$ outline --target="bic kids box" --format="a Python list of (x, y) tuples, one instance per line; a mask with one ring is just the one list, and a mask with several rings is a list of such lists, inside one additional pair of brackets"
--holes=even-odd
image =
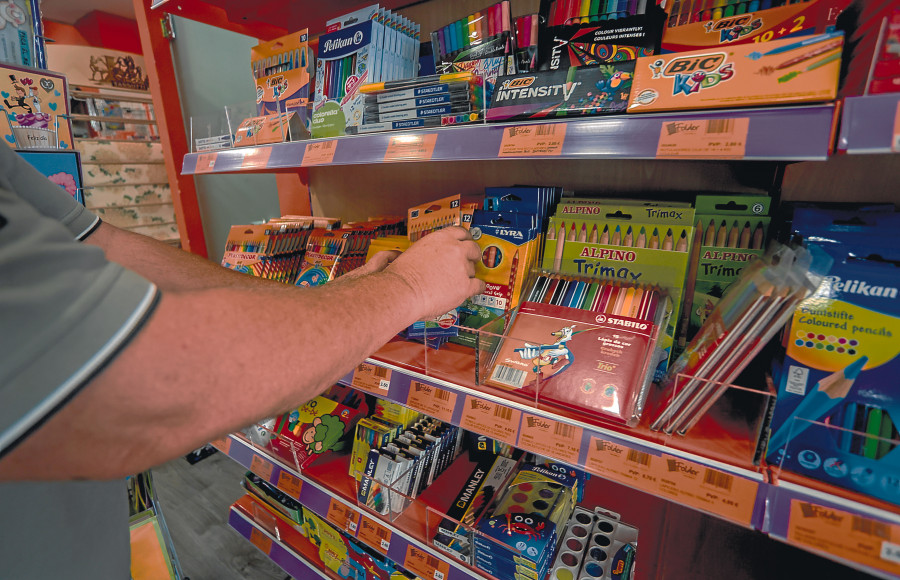
[[(768, 461), (785, 469), (900, 505), (900, 455), (897, 425), (900, 420), (900, 392), (897, 387), (897, 377), (900, 372), (900, 344), (896, 331), (900, 326), (900, 274), (898, 268), (897, 232), (900, 227), (900, 214), (858, 213), (853, 223), (820, 229), (800, 227), (811, 250), (818, 249), (835, 259), (831, 271), (815, 293), (796, 307), (786, 338), (786, 353), (768, 447)], [(795, 227), (801, 217), (798, 213), (794, 221)]]
[(843, 42), (842, 32), (794, 39), (718, 47), (706, 50), (638, 58), (627, 112), (643, 112), (671, 110), (752, 106), (833, 100), (837, 92)]

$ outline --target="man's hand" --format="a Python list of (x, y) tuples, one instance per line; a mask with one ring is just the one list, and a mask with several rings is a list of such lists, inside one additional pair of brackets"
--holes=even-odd
[(410, 305), (418, 314), (419, 319), (431, 318), (445, 313), (473, 295), (483, 292), (485, 283), (475, 278), (475, 262), (480, 259), (481, 251), (465, 229), (458, 227), (449, 227), (429, 234), (415, 243), (385, 268), (385, 272), (397, 275), (409, 285), (415, 295), (415, 304)]

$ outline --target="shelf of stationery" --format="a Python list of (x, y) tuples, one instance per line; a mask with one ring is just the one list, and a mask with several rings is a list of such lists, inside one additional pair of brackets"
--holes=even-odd
[[(673, 114), (628, 115), (523, 123), (476, 124), (442, 128), (387, 132), (330, 139), (318, 139), (187, 154), (182, 167), (182, 174), (224, 173), (283, 170), (324, 165), (343, 165), (417, 161), (462, 161), (504, 159), (642, 159), (665, 158), (765, 160), (784, 161), (825, 160), (830, 153), (836, 110), (833, 103), (806, 106), (734, 110), (677, 112)], [(704, 124), (710, 136), (721, 132), (723, 149), (705, 145), (703, 149), (691, 149), (691, 145), (677, 146), (678, 123)], [(660, 144), (672, 145), (673, 138), (676, 152), (662, 153)], [(536, 137), (535, 133), (542, 133), (537, 144), (525, 138)], [(529, 131), (515, 131), (521, 127)]]
[(318, 556), (317, 548), (298, 532), (285, 525), (273, 524), (274, 516), (259, 515), (266, 510), (246, 494), (229, 508), (228, 525), (249, 541), (293, 578), (322, 578), (326, 580), (337, 580), (337, 576), (328, 572)]
[[(274, 485), (327, 521), (394, 561), (402, 565), (412, 558), (411, 551), (435, 557), (445, 580), (461, 580), (482, 577), (474, 570), (441, 553), (413, 535), (426, 536), (426, 505), (418, 501), (408, 507), (404, 513), (389, 522), (358, 506), (354, 498), (349, 497), (356, 492), (350, 489), (349, 460), (347, 456), (319, 459), (314, 466), (315, 477), (308, 473), (302, 473), (251, 444), (248, 440), (237, 434), (212, 443), (221, 451), (263, 479)], [(375, 529), (377, 534), (366, 534)], [(327, 487), (319, 482), (329, 482)]]
[(900, 152), (900, 93), (850, 97), (844, 100), (837, 150), (851, 154), (871, 154)]

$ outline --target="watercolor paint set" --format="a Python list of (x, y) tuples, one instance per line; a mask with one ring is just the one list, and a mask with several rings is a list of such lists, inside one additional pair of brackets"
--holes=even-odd
[(611, 514), (598, 507), (592, 512), (579, 506), (575, 508), (562, 537), (560, 547), (549, 576), (549, 580), (627, 580), (632, 577), (635, 567), (638, 533), (637, 528), (621, 522), (617, 514)]

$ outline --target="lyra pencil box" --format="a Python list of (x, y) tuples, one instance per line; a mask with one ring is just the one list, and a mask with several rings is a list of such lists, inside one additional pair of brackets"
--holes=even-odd
[(521, 300), (522, 288), (526, 277), (536, 258), (539, 239), (535, 216), (531, 214), (488, 212), (479, 210), (474, 213), (470, 230), (472, 237), (481, 249), (481, 259), (475, 264), (475, 273), (477, 278), (485, 282), (485, 291), (471, 298), (473, 304), (491, 309), (496, 313), (501, 314), (517, 306)]
[(490, 107), (484, 115), (488, 121), (499, 121), (521, 119), (536, 119), (616, 113), (624, 112), (627, 106), (635, 68), (635, 60), (603, 64), (595, 67), (571, 67), (565, 70), (545, 71), (501, 77), (491, 98)]
[(719, 47), (706, 50), (638, 58), (628, 112), (642, 112), (752, 106), (834, 100), (837, 91), (843, 44), (842, 32), (765, 42)]
[[(897, 247), (900, 214), (858, 213), (854, 221), (838, 220), (824, 232), (797, 227), (807, 237), (809, 249), (818, 248), (835, 259), (831, 270), (816, 292), (797, 306), (785, 336), (786, 352), (772, 424), (767, 459), (770, 463), (798, 473), (900, 505), (900, 460), (898, 426), (900, 422), (900, 393), (896, 387), (900, 364), (900, 342), (896, 333), (900, 325), (900, 273), (896, 265), (900, 257)], [(803, 217), (797, 212), (794, 225), (802, 226)]]

